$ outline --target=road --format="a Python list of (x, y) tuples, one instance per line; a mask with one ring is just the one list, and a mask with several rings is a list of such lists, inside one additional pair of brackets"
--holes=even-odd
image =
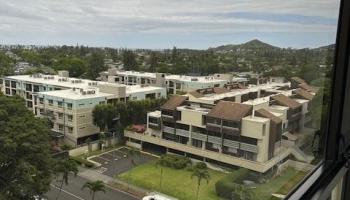
[[(82, 186), (87, 180), (83, 178), (78, 176), (74, 177), (75, 176), (70, 176), (69, 179), (69, 184), (67, 185), (64, 184), (60, 195), (59, 200), (90, 200), (91, 196), (88, 189), (81, 190)], [(120, 191), (106, 187), (106, 193), (101, 192), (97, 192), (95, 196), (95, 200), (137, 200), (137, 198), (130, 196), (130, 195)], [(57, 185), (59, 185), (60, 184), (54, 181), (51, 185), (51, 189), (48, 193), (44, 194), (48, 197), (49, 200), (55, 200), (59, 192), (59, 188)]]

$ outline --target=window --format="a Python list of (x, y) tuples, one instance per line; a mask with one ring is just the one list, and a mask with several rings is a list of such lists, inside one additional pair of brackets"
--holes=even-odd
[(70, 109), (71, 111), (72, 107), (72, 103), (67, 103), (67, 109)]
[(60, 131), (64, 131), (64, 126), (62, 124), (58, 124), (58, 130)]
[(58, 113), (58, 117), (59, 119), (63, 119), (63, 115), (65, 114), (62, 113)]
[(57, 104), (59, 108), (62, 108), (63, 106), (63, 102), (61, 101), (57, 101)]
[(53, 106), (53, 101), (54, 100), (50, 99), (49, 98), (48, 103), (50, 106)]
[(9, 80), (5, 80), (5, 85), (6, 87), (10, 87), (10, 81)]
[(39, 97), (41, 98), (39, 98), (39, 103), (42, 104), (44, 103), (44, 98)]
[(67, 115), (68, 117), (68, 121), (71, 122), (73, 121), (73, 115)]
[(68, 133), (72, 134), (73, 132), (73, 127), (68, 127)]

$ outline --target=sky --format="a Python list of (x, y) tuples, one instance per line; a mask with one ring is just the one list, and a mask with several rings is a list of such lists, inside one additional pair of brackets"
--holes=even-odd
[(312, 48), (335, 43), (337, 23), (339, 11), (339, 0), (54, 0), (0, 0), (0, 44), (49, 45), (84, 45), (100, 47), (164, 49), (175, 46), (179, 48), (205, 49), (221, 45), (243, 43), (253, 39), (257, 39), (279, 47), (303, 48), (308, 47)]

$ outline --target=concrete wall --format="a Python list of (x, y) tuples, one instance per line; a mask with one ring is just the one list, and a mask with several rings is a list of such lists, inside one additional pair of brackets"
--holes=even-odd
[(181, 110), (181, 118), (180, 123), (190, 125), (201, 127), (205, 127), (202, 122), (203, 122), (203, 113), (197, 111), (185, 110)]

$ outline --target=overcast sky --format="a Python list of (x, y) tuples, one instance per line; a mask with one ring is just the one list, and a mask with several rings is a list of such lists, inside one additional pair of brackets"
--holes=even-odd
[(170, 48), (174, 46), (182, 48), (193, 48), (204, 49), (225, 44), (235, 44), (245, 42), (252, 39), (258, 39), (271, 44), (282, 47), (315, 47), (334, 43), (335, 39), (339, 5), (339, 0), (54, 0), (0, 0), (0, 44), (72, 45), (78, 45), (138, 48)]

